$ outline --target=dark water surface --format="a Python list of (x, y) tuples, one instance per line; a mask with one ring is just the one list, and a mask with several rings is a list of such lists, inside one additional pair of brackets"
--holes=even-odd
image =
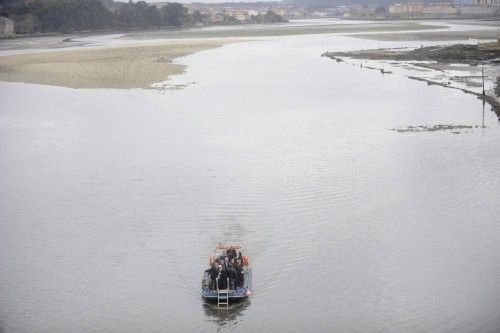
[[(162, 332), (265, 331), (274, 332), (499, 332), (500, 322), (500, 126), (493, 112), (485, 110), (485, 129), (477, 128), (455, 134), (447, 132), (399, 133), (389, 130), (394, 127), (445, 124), (482, 125), (482, 102), (458, 91), (413, 81), (397, 74), (387, 75), (319, 57), (324, 48), (324, 36), (300, 36), (233, 44), (193, 55), (180, 60), (189, 65), (188, 72), (174, 79), (175, 84), (197, 82), (181, 90), (80, 90), (15, 83), (0, 83), (0, 326), (3, 332)], [(212, 247), (221, 240), (243, 243), (253, 262), (253, 295), (250, 301), (226, 313), (203, 304), (199, 294), (200, 279)], [(348, 49), (396, 45), (343, 37), (330, 37), (330, 48)]]

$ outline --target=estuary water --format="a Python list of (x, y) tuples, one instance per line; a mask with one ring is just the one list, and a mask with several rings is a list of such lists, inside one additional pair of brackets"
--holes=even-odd
[[(476, 332), (497, 333), (500, 328), (500, 131), (498, 117), (472, 95), (408, 79), (397, 73), (388, 76), (352, 63), (339, 63), (319, 56), (325, 51), (326, 36), (313, 35), (261, 39), (227, 45), (176, 60), (188, 66), (187, 72), (170, 80), (163, 90), (74, 89), (18, 83), (0, 83), (0, 332), (19, 332)], [(200, 296), (200, 279), (214, 245), (225, 241), (243, 244), (253, 265), (253, 295), (248, 302), (224, 312), (204, 304)], [(328, 36), (329, 49), (341, 50), (410, 45), (402, 42), (377, 42), (348, 37)], [(439, 124), (467, 125), (473, 128), (448, 131), (398, 133), (393, 128)]]

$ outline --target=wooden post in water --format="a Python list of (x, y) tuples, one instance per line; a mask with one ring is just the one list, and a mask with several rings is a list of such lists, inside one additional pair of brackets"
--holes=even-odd
[(485, 101), (483, 98), (482, 109), (482, 126), (481, 126), (483, 130), (483, 134), (484, 134), (485, 122), (484, 124), (485, 118)]
[(485, 96), (485, 89), (484, 74), (484, 67), (482, 67), (482, 95)]

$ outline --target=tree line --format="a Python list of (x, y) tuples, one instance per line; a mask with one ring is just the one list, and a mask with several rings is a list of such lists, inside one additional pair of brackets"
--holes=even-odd
[(199, 15), (189, 15), (186, 7), (179, 3), (168, 3), (160, 8), (142, 1), (134, 2), (115, 2), (111, 0), (43, 0), (25, 1), (7, 0), (5, 5), (0, 10), (0, 16), (7, 16), (15, 21), (15, 32), (21, 34), (28, 34), (40, 32), (57, 32), (90, 31), (109, 29), (140, 29), (164, 26), (176, 27), (195, 23), (196, 19), (199, 19)]
[[(170, 27), (191, 26), (199, 24), (214, 24), (209, 17), (202, 14), (198, 11), (189, 14), (187, 8), (180, 3), (170, 2), (160, 8), (143, 1), (116, 2), (111, 0), (0, 0), (0, 16), (5, 16), (15, 21), (15, 33), (20, 34), (28, 34), (50, 32), (60, 32), (93, 31), (111, 29), (119, 29), (123, 30), (152, 28), (159, 27)], [(284, 22), (284, 18), (269, 10), (266, 14), (255, 15), (248, 18), (248, 23), (269, 23)], [(222, 20), (217, 21), (217, 24), (237, 24), (241, 23), (233, 16), (223, 14)]]

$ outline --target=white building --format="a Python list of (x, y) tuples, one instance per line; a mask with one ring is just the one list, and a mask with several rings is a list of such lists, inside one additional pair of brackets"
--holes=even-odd
[(475, 0), (474, 3), (475, 5), (480, 6), (500, 6), (500, 0)]
[(479, 6), (477, 5), (473, 6), (469, 6), (465, 5), (460, 7), (461, 16), (466, 17), (489, 17), (491, 16), (500, 15), (500, 6)]
[(6, 17), (0, 17), (0, 38), (2, 38), (9, 37), (14, 35), (14, 22), (10, 19)]
[(453, 5), (447, 4), (427, 4), (423, 9), (423, 14), (430, 17), (435, 17), (446, 16), (444, 17), (454, 16), (459, 14), (459, 8)]

